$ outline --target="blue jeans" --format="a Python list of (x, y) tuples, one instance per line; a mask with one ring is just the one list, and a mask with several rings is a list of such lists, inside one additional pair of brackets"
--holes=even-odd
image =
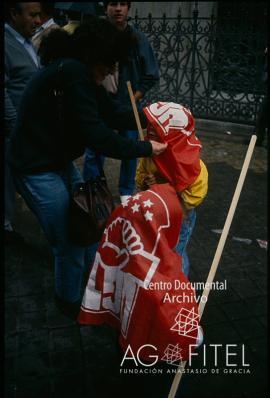
[(176, 247), (176, 252), (180, 254), (182, 257), (182, 270), (185, 275), (188, 276), (189, 272), (189, 268), (190, 266), (188, 257), (186, 249), (194, 228), (196, 220), (196, 213), (195, 209), (191, 209), (193, 210), (190, 210), (187, 216), (183, 222), (181, 226), (179, 241)]
[(68, 238), (68, 215), (70, 195), (78, 183), (82, 182), (82, 177), (78, 169), (71, 163), (66, 169), (58, 172), (46, 172), (28, 175), (22, 175), (14, 174), (14, 180), (16, 187), (28, 206), (37, 217), (42, 228), (50, 244), (55, 257), (55, 291), (59, 297), (70, 302), (74, 302), (80, 299), (82, 294), (82, 281), (84, 272), (89, 268), (96, 250), (96, 245), (86, 248), (79, 247), (71, 244)]
[[(121, 161), (119, 181), (119, 195), (133, 195), (135, 187), (135, 179), (137, 163), (137, 159), (125, 159)], [(83, 173), (84, 180), (86, 181), (96, 177), (99, 175), (99, 170), (96, 161), (95, 153), (91, 149), (86, 149), (85, 154)], [(138, 132), (133, 130), (129, 130), (119, 133), (119, 134), (132, 139), (135, 141), (138, 139)], [(101, 157), (102, 164), (104, 164), (104, 157)]]

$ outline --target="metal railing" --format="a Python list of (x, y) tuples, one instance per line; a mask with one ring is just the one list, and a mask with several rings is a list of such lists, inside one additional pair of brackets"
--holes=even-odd
[(132, 23), (147, 36), (153, 48), (158, 61), (160, 72), (160, 82), (147, 94), (144, 102), (169, 101), (180, 103), (190, 108), (195, 117), (199, 118), (233, 122), (254, 125), (260, 104), (266, 92), (266, 84), (262, 78), (264, 70), (264, 51), (267, 41), (267, 27), (266, 12), (261, 16), (260, 23), (256, 25), (256, 21), (243, 15), (241, 22), (230, 15), (215, 16), (213, 12), (209, 18), (200, 17), (196, 3), (191, 18), (182, 17), (180, 12), (176, 18), (169, 18), (165, 15), (161, 18), (152, 18), (151, 14), (147, 17), (141, 18), (136, 15)]

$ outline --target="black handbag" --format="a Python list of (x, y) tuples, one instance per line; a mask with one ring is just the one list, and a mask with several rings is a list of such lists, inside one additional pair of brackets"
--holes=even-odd
[(95, 243), (100, 240), (106, 225), (108, 219), (115, 207), (112, 195), (108, 187), (100, 159), (96, 156), (100, 174), (95, 180), (90, 180), (80, 184), (70, 199), (69, 220), (69, 236), (70, 242), (76, 245), (85, 247)]

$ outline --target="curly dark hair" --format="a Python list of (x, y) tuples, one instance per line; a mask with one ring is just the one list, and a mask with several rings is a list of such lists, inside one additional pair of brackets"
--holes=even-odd
[[(104, 0), (103, 5), (104, 9), (106, 10), (108, 6), (111, 2), (105, 2)], [(127, 2), (128, 8), (129, 9), (130, 9), (131, 3), (132, 2)]]
[(99, 64), (103, 64), (110, 67), (114, 65), (117, 61), (126, 62), (137, 42), (135, 35), (129, 31), (120, 31), (112, 24), (105, 19), (92, 17), (77, 27), (72, 36), (62, 29), (55, 29), (42, 39), (40, 46), (39, 53), (43, 65), (46, 65), (58, 58), (65, 57), (75, 58), (91, 66)]
[(38, 55), (40, 56), (40, 60), (41, 64), (46, 66), (58, 58), (66, 58), (71, 56), (71, 39), (69, 34), (64, 30), (60, 28), (57, 28), (52, 30), (47, 34), (42, 37), (38, 51)]

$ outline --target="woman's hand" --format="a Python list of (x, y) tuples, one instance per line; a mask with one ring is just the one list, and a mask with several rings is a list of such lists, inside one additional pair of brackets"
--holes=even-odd
[(150, 140), (149, 142), (151, 143), (152, 147), (152, 155), (158, 155), (165, 151), (165, 148), (166, 150), (168, 144), (167, 143), (165, 144)]

